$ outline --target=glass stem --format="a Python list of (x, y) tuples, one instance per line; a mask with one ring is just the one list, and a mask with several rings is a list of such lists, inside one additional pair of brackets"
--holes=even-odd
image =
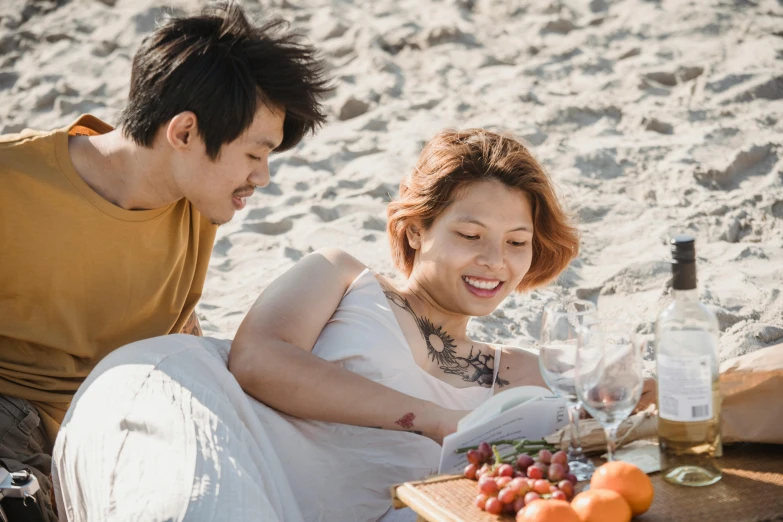
[(573, 403), (569, 403), (568, 408), (570, 432), (570, 444), (568, 452), (568, 460), (584, 462), (585, 460), (584, 454), (581, 445), (579, 434), (579, 423), (580, 404), (577, 402)]
[(614, 455), (616, 451), (616, 438), (618, 429), (618, 425), (612, 425), (614, 426), (604, 427), (604, 430), (606, 435), (607, 447), (607, 462), (610, 462), (614, 460)]

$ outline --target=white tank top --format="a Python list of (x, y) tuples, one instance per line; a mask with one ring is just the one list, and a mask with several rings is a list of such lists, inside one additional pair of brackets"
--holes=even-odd
[(493, 387), (476, 386), (456, 387), (439, 379), (422, 369), (415, 361), (403, 332), (381, 286), (373, 273), (366, 269), (351, 284), (334, 313), (314, 345), (313, 353), (323, 359), (341, 364), (344, 368), (403, 393), (424, 400), (433, 402), (445, 408), (459, 410), (473, 410), (492, 396), (499, 366), (501, 349), (495, 347)]

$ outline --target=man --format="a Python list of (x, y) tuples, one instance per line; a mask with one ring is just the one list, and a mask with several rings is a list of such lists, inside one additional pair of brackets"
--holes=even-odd
[(116, 129), (88, 114), (65, 128), (50, 132), (30, 132), (0, 137), (0, 465), (12, 471), (28, 469), (36, 475), (45, 493), (37, 498), (46, 518), (55, 520), (48, 492), (52, 444), (72, 397), (92, 368), (112, 350), (137, 340), (170, 333), (201, 333), (194, 309), (201, 294), (217, 225), (228, 222), (256, 188), (269, 182), (268, 155), (291, 148), (326, 120), (319, 101), (328, 88), (313, 48), (299, 43), (297, 35), (284, 33), (281, 20), (254, 27), (237, 4), (204, 11), (201, 15), (170, 20), (145, 39), (133, 60), (129, 99)]

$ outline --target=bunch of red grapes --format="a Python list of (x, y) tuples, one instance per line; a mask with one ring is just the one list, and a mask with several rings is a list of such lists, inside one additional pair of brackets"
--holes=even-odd
[(552, 452), (545, 449), (540, 450), (535, 459), (527, 453), (520, 454), (510, 462), (504, 462), (495, 448), (483, 441), (477, 448), (467, 452), (468, 464), (463, 474), (470, 479), (477, 480), (479, 493), (474, 505), (491, 514), (498, 515), (505, 513), (515, 515), (526, 505), (538, 499), (557, 499), (570, 501), (575, 493), (576, 477), (569, 473), (566, 453), (562, 451)]

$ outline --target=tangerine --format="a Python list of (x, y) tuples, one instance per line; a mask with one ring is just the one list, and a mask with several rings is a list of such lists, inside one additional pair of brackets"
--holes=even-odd
[(538, 499), (526, 505), (522, 510), (517, 513), (516, 522), (580, 522), (579, 518), (567, 501), (561, 500), (550, 500)]
[(581, 522), (629, 522), (631, 519), (631, 510), (628, 504), (621, 495), (613, 491), (606, 489), (591, 489), (577, 495), (573, 500), (571, 506), (578, 516)]
[(622, 496), (629, 505), (633, 516), (637, 516), (647, 511), (653, 502), (654, 490), (652, 483), (647, 475), (638, 467), (630, 463), (619, 461), (613, 461), (605, 464), (596, 469), (591, 479), (590, 485), (591, 489), (605, 489), (614, 491)]

